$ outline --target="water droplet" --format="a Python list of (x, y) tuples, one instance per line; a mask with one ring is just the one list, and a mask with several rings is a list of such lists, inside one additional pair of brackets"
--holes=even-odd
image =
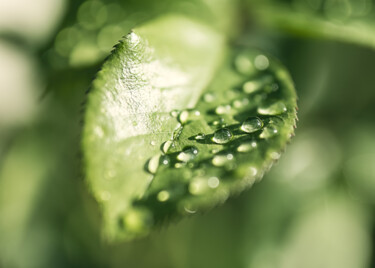
[(189, 121), (191, 120), (195, 120), (199, 118), (200, 114), (201, 113), (197, 110), (184, 110), (178, 115), (178, 119), (181, 124), (185, 124)]
[(186, 110), (182, 111), (178, 116), (178, 120), (181, 124), (185, 124), (188, 120), (189, 116), (189, 112)]
[(218, 187), (220, 183), (220, 180), (216, 177), (210, 177), (207, 182), (208, 186), (213, 189)]
[(257, 147), (257, 143), (254, 141), (250, 142), (247, 142), (243, 143), (237, 147), (237, 151), (239, 152), (243, 152), (244, 153), (249, 152), (256, 148)]
[(169, 191), (163, 190), (159, 192), (157, 196), (157, 200), (161, 202), (163, 202), (167, 201), (170, 197), (170, 193), (168, 192)]
[(279, 101), (267, 106), (265, 106), (259, 107), (257, 111), (259, 114), (266, 115), (276, 115), (281, 114), (287, 111), (287, 109), (284, 103), (280, 101)]
[(174, 167), (178, 169), (181, 168), (185, 167), (186, 163), (175, 163)]
[(275, 125), (271, 124), (268, 125), (264, 128), (262, 133), (261, 133), (259, 137), (264, 139), (268, 139), (273, 137), (277, 135), (278, 133), (278, 131)]
[(261, 71), (266, 70), (269, 66), (269, 62), (268, 58), (264, 55), (258, 55), (257, 57), (256, 55), (254, 62), (255, 68)]
[(237, 71), (242, 74), (247, 75), (253, 74), (255, 70), (250, 58), (243, 54), (239, 54), (235, 59), (234, 64)]
[(172, 146), (173, 142), (174, 141), (167, 140), (169, 141), (164, 142), (162, 146), (162, 151), (165, 155), (166, 154), (171, 146)]
[(170, 115), (174, 117), (177, 117), (179, 115), (180, 111), (178, 110), (175, 110), (171, 111)]
[(211, 152), (209, 153), (215, 154), (219, 152), (221, 150), (217, 149), (213, 149), (209, 151)]
[(219, 115), (226, 114), (230, 113), (231, 109), (231, 106), (229, 105), (222, 105), (218, 106), (215, 110), (215, 113)]
[(225, 122), (224, 118), (218, 118), (220, 119), (210, 122), (210, 125), (217, 126), (225, 126)]
[(228, 154), (224, 155), (217, 155), (213, 157), (212, 162), (213, 165), (220, 167), (225, 165), (234, 159), (234, 158), (233, 154)]
[(229, 142), (232, 138), (233, 136), (232, 132), (228, 129), (227, 128), (223, 128), (216, 131), (215, 131), (214, 135), (212, 139), (212, 141), (218, 144), (225, 144)]
[(159, 166), (160, 154), (159, 154), (157, 155), (156, 155), (150, 158), (147, 164), (147, 169), (151, 174), (155, 174)]
[(255, 132), (259, 130), (263, 127), (264, 123), (263, 122), (260, 118), (256, 117), (248, 117), (242, 124), (241, 128), (240, 129), (245, 132), (247, 133), (251, 133)]
[(194, 195), (197, 195), (202, 194), (207, 191), (208, 188), (207, 181), (205, 178), (195, 178), (194, 180), (190, 182), (189, 187), (189, 192)]
[(193, 138), (196, 140), (205, 140), (206, 136), (204, 133), (199, 133)]
[(169, 165), (170, 161), (170, 160), (169, 156), (165, 155), (161, 156), (160, 159), (159, 163), (160, 163), (165, 166)]
[(151, 141), (150, 143), (153, 147), (154, 145), (155, 147), (156, 143), (155, 141)]
[(207, 93), (203, 95), (203, 99), (206, 103), (210, 103), (214, 101), (215, 99), (215, 95), (211, 93)]
[(263, 83), (262, 83), (259, 81), (249, 81), (244, 83), (242, 88), (244, 93), (250, 94), (255, 92), (259, 90), (263, 87)]
[(238, 109), (246, 106), (249, 104), (249, 100), (248, 98), (244, 98), (242, 99), (238, 99), (233, 101), (233, 107)]
[(184, 162), (188, 162), (195, 158), (196, 156), (199, 152), (197, 148), (193, 146), (185, 149), (177, 155), (177, 159), (180, 161)]
[(279, 89), (279, 85), (276, 83), (272, 83), (270, 84), (265, 86), (265, 92), (270, 93), (275, 92)]
[(132, 232), (141, 233), (147, 233), (150, 229), (153, 223), (153, 217), (150, 211), (145, 209), (141, 209), (131, 208), (131, 209), (126, 212), (126, 213), (122, 218), (122, 222), (125, 229)]

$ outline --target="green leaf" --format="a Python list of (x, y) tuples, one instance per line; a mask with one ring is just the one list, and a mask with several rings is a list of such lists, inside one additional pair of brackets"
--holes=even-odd
[(374, 12), (371, 11), (372, 3), (366, 0), (360, 0), (340, 1), (334, 0), (314, 1), (303, 1), (299, 0), (289, 1), (277, 1), (273, 0), (265, 1), (254, 0), (249, 2), (254, 2), (250, 7), (252, 12), (260, 22), (270, 27), (288, 31), (299, 35), (316, 37), (340, 41), (372, 47), (375, 48), (375, 29)]
[[(87, 180), (93, 194), (102, 207), (105, 235), (109, 240), (126, 239), (147, 234), (153, 226), (158, 225), (168, 219), (203, 211), (223, 202), (231, 195), (238, 193), (260, 179), (280, 154), (293, 134), (296, 115), (296, 95), (289, 75), (279, 63), (256, 51), (240, 50), (229, 52), (225, 49), (224, 37), (204, 26), (182, 17), (169, 16), (157, 20), (133, 31), (116, 48), (95, 80), (87, 103), (83, 136), (83, 148)], [(223, 66), (215, 74), (219, 64)]]

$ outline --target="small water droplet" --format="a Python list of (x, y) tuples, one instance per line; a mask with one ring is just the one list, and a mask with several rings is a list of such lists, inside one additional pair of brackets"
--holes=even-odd
[(163, 190), (159, 192), (157, 196), (157, 200), (161, 202), (166, 202), (170, 197), (170, 193), (168, 191), (164, 190)]
[(235, 68), (240, 74), (249, 75), (253, 73), (254, 73), (255, 70), (250, 58), (243, 54), (239, 54), (235, 59), (234, 63), (235, 67)]
[(211, 122), (210, 121), (210, 125), (217, 126), (223, 126), (221, 127), (225, 126), (225, 122), (224, 118), (220, 118), (217, 120), (215, 120)]
[(257, 131), (263, 128), (264, 123), (263, 122), (260, 118), (256, 117), (248, 117), (242, 124), (240, 128), (243, 131), (247, 133), (252, 133)]
[(155, 147), (156, 143), (155, 141), (151, 141), (150, 143), (153, 147), (154, 145)]
[(161, 156), (160, 159), (159, 163), (160, 163), (165, 166), (168, 166), (170, 162), (170, 160), (169, 156), (165, 155)]
[(257, 111), (259, 114), (266, 115), (276, 115), (281, 114), (287, 111), (287, 109), (284, 103), (280, 101), (279, 101), (267, 106), (265, 106), (259, 107)]
[(178, 116), (178, 120), (181, 124), (185, 124), (188, 120), (189, 116), (189, 112), (186, 110), (182, 111)]
[(263, 87), (263, 83), (262, 83), (259, 81), (249, 81), (244, 83), (242, 88), (244, 93), (250, 94), (255, 92), (259, 90)]
[(216, 97), (215, 96), (215, 95), (211, 93), (207, 93), (203, 95), (203, 99), (206, 103), (210, 103), (214, 101)]
[(156, 155), (150, 158), (147, 164), (147, 169), (151, 174), (155, 174), (159, 166), (160, 155), (158, 155), (160, 154)]
[(166, 154), (171, 146), (172, 146), (173, 142), (174, 141), (167, 140), (169, 141), (164, 142), (162, 146), (162, 151), (165, 155)]
[(181, 168), (185, 167), (186, 163), (175, 163), (174, 167), (178, 169)]
[(185, 149), (177, 155), (177, 159), (180, 161), (184, 162), (188, 162), (195, 158), (199, 152), (197, 148), (193, 146)]
[(220, 180), (216, 177), (210, 177), (207, 182), (208, 186), (213, 189), (218, 187), (220, 183)]
[(216, 166), (220, 167), (225, 165), (234, 159), (234, 158), (233, 154), (227, 154), (225, 155), (217, 155), (213, 157), (212, 162), (213, 165)]
[(122, 218), (122, 222), (125, 229), (136, 233), (140, 233), (144, 234), (148, 232), (153, 223), (153, 217), (150, 211), (146, 209), (142, 209), (130, 208)]
[(264, 128), (262, 133), (258, 136), (263, 139), (268, 139), (273, 137), (277, 135), (278, 133), (278, 131), (275, 125), (271, 124), (268, 125)]
[(178, 110), (175, 110), (171, 111), (170, 115), (174, 117), (177, 117), (179, 115), (180, 111)]
[(225, 144), (229, 142), (233, 137), (233, 135), (231, 131), (227, 128), (222, 128), (216, 131), (215, 132), (213, 136), (212, 141), (218, 144)]
[(197, 195), (202, 194), (207, 191), (208, 187), (206, 178), (202, 178), (198, 177), (199, 178), (195, 178), (194, 180), (190, 182), (189, 187), (189, 192), (194, 195)]
[(178, 116), (178, 120), (181, 124), (185, 124), (189, 121), (193, 120), (197, 120), (200, 116), (200, 111), (196, 110), (183, 110)]
[(219, 115), (226, 114), (230, 113), (231, 109), (231, 106), (229, 105), (222, 105), (218, 106), (215, 110), (215, 113)]
[(238, 146), (237, 149), (238, 152), (242, 152), (244, 153), (249, 152), (256, 148), (257, 147), (257, 143), (254, 141), (250, 142), (245, 142)]
[(209, 151), (211, 152), (209, 153), (215, 154), (219, 152), (221, 150), (217, 149), (213, 149)]
[(269, 60), (266, 56), (261, 54), (261, 55), (256, 56), (254, 62), (255, 68), (261, 71), (266, 70), (269, 66)]
[(196, 140), (205, 140), (206, 136), (204, 133), (199, 133), (193, 138)]
[(239, 109), (244, 107), (248, 105), (249, 104), (249, 100), (248, 98), (244, 98), (242, 99), (238, 99), (233, 101), (233, 107)]

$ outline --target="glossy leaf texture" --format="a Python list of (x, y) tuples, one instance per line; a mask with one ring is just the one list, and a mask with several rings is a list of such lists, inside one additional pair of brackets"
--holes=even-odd
[(117, 46), (97, 76), (88, 97), (83, 134), (83, 148), (87, 182), (92, 192), (102, 209), (104, 222), (103, 231), (109, 240), (130, 239), (148, 234), (153, 227), (183, 216), (206, 211), (245, 189), (261, 178), (277, 159), (294, 133), (296, 114), (296, 94), (288, 73), (278, 62), (260, 52), (241, 48), (227, 50), (223, 36), (200, 24), (184, 18), (171, 15), (157, 20), (133, 31)]
[(315, 37), (341, 41), (375, 48), (375, 36), (374, 38), (375, 26), (374, 19), (375, 15), (372, 0), (314, 0), (310, 1), (304, 0), (288, 0), (284, 1), (276, 0), (250, 0), (250, 11), (257, 19), (261, 23), (271, 28), (275, 28), (287, 31), (298, 35)]

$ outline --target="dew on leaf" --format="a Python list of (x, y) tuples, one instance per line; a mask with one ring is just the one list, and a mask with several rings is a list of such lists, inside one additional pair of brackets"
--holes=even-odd
[(220, 183), (220, 182), (219, 178), (215, 177), (210, 177), (207, 182), (208, 186), (213, 189), (218, 187)]
[(254, 66), (249, 57), (245, 55), (241, 54), (236, 57), (234, 62), (235, 68), (240, 74), (249, 75), (255, 72)]
[(254, 62), (255, 68), (261, 71), (266, 70), (269, 66), (269, 60), (266, 56), (261, 54), (261, 55), (256, 56)]
[(221, 155), (215, 155), (212, 160), (212, 164), (215, 166), (220, 167), (225, 165), (234, 159), (234, 158), (233, 154), (226, 154)]
[(264, 139), (268, 139), (273, 137), (277, 135), (278, 134), (278, 130), (275, 125), (271, 124), (268, 125), (264, 128), (262, 132), (259, 136), (260, 138)]
[(196, 140), (204, 140), (206, 137), (207, 136), (203, 133), (199, 133), (193, 138)]
[(162, 148), (161, 148), (163, 153), (166, 154), (171, 146), (172, 146), (173, 142), (174, 141), (169, 140), (167, 141), (162, 144)]
[(153, 223), (153, 217), (150, 211), (146, 209), (139, 209), (133, 208), (129, 210), (128, 210), (124, 216), (122, 218), (122, 223), (125, 228), (127, 231), (131, 231), (135, 233), (147, 233), (150, 229)]
[(198, 154), (199, 152), (197, 148), (193, 146), (185, 149), (177, 155), (177, 159), (180, 161), (184, 162), (188, 162), (195, 158)]
[(257, 110), (258, 113), (264, 115), (276, 115), (281, 114), (287, 111), (287, 109), (284, 103), (280, 101), (279, 101), (267, 106), (265, 106), (259, 107)]
[(215, 113), (219, 115), (226, 114), (230, 113), (231, 111), (231, 106), (229, 105), (221, 105), (217, 107), (216, 106)]
[(150, 158), (147, 164), (147, 169), (151, 174), (155, 174), (159, 166), (160, 154), (159, 154), (157, 155), (156, 155)]
[(237, 151), (242, 153), (246, 153), (251, 151), (255, 149), (257, 147), (257, 143), (254, 141), (250, 142), (245, 142), (241, 144), (237, 147)]
[(255, 132), (259, 130), (263, 127), (264, 123), (263, 122), (260, 118), (256, 117), (248, 117), (242, 124), (240, 128), (243, 131), (247, 133), (251, 133)]
[(166, 202), (170, 197), (170, 193), (168, 191), (164, 190), (163, 190), (159, 192), (157, 196), (157, 200), (161, 202)]
[(233, 135), (231, 131), (227, 128), (222, 128), (216, 131), (215, 132), (213, 136), (212, 141), (218, 144), (225, 144), (229, 142), (233, 137)]

